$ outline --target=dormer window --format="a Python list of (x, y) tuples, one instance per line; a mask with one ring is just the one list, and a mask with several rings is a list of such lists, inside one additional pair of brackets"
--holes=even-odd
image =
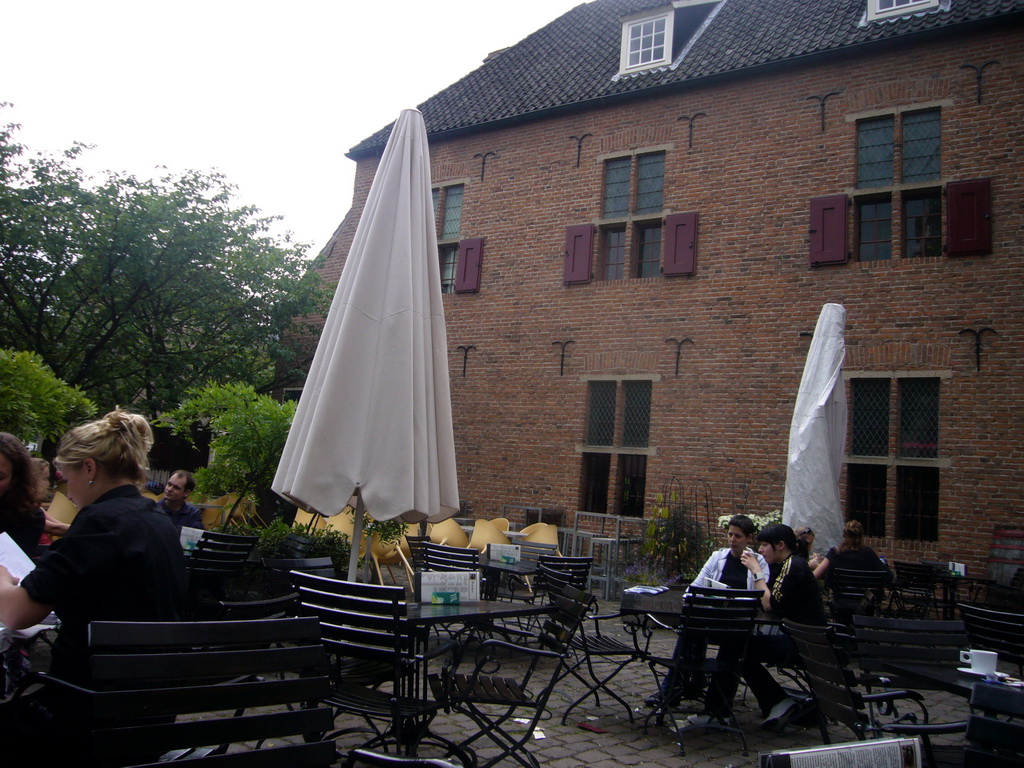
[(672, 44), (672, 9), (670, 8), (655, 16), (643, 18), (633, 21), (624, 21), (623, 26), (622, 57), (619, 70), (624, 73), (668, 64), (671, 60)]
[(867, 0), (868, 6), (868, 20), (886, 19), (897, 16), (913, 13), (939, 7), (939, 0)]
[(660, 67), (672, 66), (687, 45), (698, 35), (699, 31), (719, 4), (719, 0), (672, 0), (662, 6), (629, 15), (621, 19), (622, 27), (620, 61), (620, 67), (616, 78)]

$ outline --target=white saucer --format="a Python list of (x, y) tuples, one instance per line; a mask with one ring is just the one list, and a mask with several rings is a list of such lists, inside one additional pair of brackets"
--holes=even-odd
[[(958, 667), (957, 670), (962, 673), (976, 676), (981, 677), (985, 677), (985, 673), (978, 672), (969, 667)], [(1003, 678), (1008, 676), (1007, 673), (995, 671), (994, 675), (998, 678)]]

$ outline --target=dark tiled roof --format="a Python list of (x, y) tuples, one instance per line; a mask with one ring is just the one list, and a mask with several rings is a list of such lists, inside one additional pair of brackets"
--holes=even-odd
[[(926, 12), (865, 23), (866, 0), (720, 0), (716, 12), (677, 65), (617, 79), (622, 16), (668, 5), (668, 0), (596, 0), (573, 9), (515, 45), (490, 58), (482, 66), (420, 105), (429, 135), (442, 134), (515, 119), (602, 98), (612, 98), (650, 89), (677, 86), (704, 78), (875, 42), (1006, 16), (1024, 14), (1024, 0), (941, 0), (940, 7)], [(349, 154), (355, 158), (382, 149), (390, 132), (390, 125), (354, 147)]]

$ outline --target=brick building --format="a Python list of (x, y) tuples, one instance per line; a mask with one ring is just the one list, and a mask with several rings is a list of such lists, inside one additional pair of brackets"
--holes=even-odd
[[(570, 522), (576, 509), (642, 516), (665, 489), (675, 488), (702, 513), (762, 512), (781, 507), (790, 419), (812, 329), (824, 302), (845, 305), (850, 436), (841, 492), (848, 513), (863, 520), (873, 545), (894, 557), (958, 559), (982, 567), (995, 528), (1019, 528), (1024, 473), (1021, 285), (1024, 274), (1024, 58), (1024, 0), (597, 0), (576, 7), (421, 105), (429, 133), (449, 342), (460, 492), (482, 514), (513, 503), (561, 511)], [(326, 276), (336, 281), (389, 130), (385, 129), (350, 150), (358, 165), (353, 208), (327, 247)]]

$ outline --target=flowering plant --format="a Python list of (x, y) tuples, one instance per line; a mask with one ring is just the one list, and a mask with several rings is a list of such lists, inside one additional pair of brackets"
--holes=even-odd
[[(777, 509), (763, 515), (753, 514), (747, 515), (759, 531), (770, 525), (782, 523), (782, 510)], [(723, 515), (718, 518), (718, 525), (723, 530), (728, 529), (728, 522), (732, 515)]]

